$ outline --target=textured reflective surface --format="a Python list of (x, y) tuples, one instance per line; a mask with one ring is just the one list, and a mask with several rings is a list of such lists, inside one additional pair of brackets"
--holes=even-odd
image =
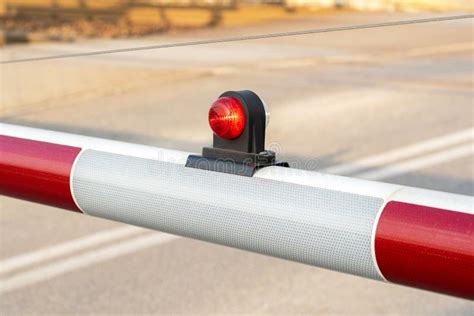
[(375, 279), (380, 279), (373, 262), (371, 251), (371, 235), (376, 214), (382, 205), (383, 199), (337, 191), (270, 180), (230, 175), (188, 168), (175, 164), (87, 150), (78, 159), (72, 180), (74, 196), (80, 207), (88, 214), (175, 234), (225, 245)]

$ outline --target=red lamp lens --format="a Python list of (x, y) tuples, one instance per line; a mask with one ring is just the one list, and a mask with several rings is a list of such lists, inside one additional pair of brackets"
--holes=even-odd
[(208, 117), (210, 126), (214, 133), (219, 137), (226, 139), (234, 139), (241, 135), (245, 127), (245, 123), (246, 119), (243, 107), (237, 99), (230, 97), (221, 97), (214, 102), (210, 108)]

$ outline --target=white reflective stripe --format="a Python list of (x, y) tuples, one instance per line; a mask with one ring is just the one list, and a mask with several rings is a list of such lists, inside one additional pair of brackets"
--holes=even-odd
[(375, 248), (375, 243), (377, 227), (380, 220), (380, 218), (385, 207), (389, 200), (387, 198), (379, 209), (376, 215), (373, 226), (372, 225), (371, 246), (371, 252), (373, 263), (376, 268), (377, 272), (382, 280), (386, 282), (388, 282), (384, 275), (382, 273), (377, 261), (376, 253)]
[(81, 150), (77, 156), (76, 157), (71, 168), (69, 179), (69, 187), (71, 195), (72, 198), (76, 206), (82, 213), (86, 214), (85, 212), (80, 206), (76, 200), (73, 189), (73, 178), (74, 172), (78, 159), (85, 150), (86, 149), (81, 148)]
[(263, 178), (322, 188), (363, 195), (382, 198), (384, 201), (377, 211), (375, 217), (372, 227), (370, 244), (372, 261), (374, 267), (380, 279), (386, 282), (387, 281), (381, 272), (376, 259), (375, 250), (375, 234), (378, 222), (385, 205), (396, 192), (405, 188), (399, 185), (369, 181), (361, 179), (353, 178), (296, 169), (277, 167), (267, 167), (257, 171), (257, 173), (253, 176)]
[[(254, 177), (245, 177), (189, 168), (176, 164), (91, 150), (86, 150), (78, 160), (73, 177), (74, 194), (78, 203), (87, 214), (179, 235), (247, 250), (375, 279), (381, 279), (372, 259), (372, 231), (375, 218), (383, 202), (382, 198), (337, 190)], [(317, 173), (312, 173), (314, 178), (322, 175)]]
[(302, 185), (339, 191), (385, 199), (403, 186), (386, 183), (382, 183), (360, 179), (352, 178), (297, 169), (280, 167), (278, 166), (271, 166), (260, 169), (255, 173), (254, 178), (262, 178), (297, 184)]
[(98, 138), (79, 135), (21, 126), (3, 123), (0, 123), (0, 134), (2, 135), (52, 143), (77, 147), (84, 149), (94, 149), (102, 151), (131, 156), (170, 162), (181, 164), (185, 164), (190, 153), (180, 151), (130, 143)]

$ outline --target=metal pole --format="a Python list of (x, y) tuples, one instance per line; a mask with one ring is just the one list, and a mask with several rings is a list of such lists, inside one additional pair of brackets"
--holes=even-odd
[(0, 124), (0, 193), (6, 195), (165, 232), (247, 250), (377, 280), (396, 283), (474, 300), (474, 214), (472, 197), (274, 166), (262, 168), (251, 178), (184, 167), (188, 153), (171, 150), (5, 124)]

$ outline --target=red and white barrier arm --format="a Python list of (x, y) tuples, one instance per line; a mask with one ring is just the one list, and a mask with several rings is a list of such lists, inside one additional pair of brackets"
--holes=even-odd
[(91, 215), (278, 257), (368, 278), (396, 283), (474, 300), (474, 217), (472, 197), (274, 166), (261, 169), (251, 178), (184, 167), (188, 153), (120, 142), (5, 124), (0, 124), (0, 194), (63, 208)]

